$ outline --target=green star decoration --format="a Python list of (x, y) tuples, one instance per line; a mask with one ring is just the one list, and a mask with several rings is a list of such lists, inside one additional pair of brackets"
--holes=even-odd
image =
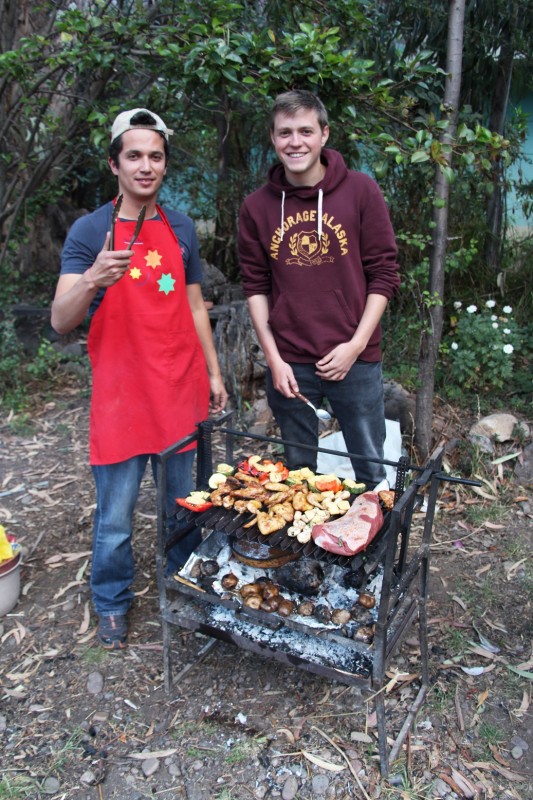
[(163, 292), (167, 295), (174, 290), (175, 279), (172, 278), (171, 274), (165, 274), (163, 273), (161, 277), (157, 282), (159, 285), (159, 291)]

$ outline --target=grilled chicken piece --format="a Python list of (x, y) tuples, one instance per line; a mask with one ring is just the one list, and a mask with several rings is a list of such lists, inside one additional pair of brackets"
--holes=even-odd
[(283, 483), (277, 482), (268, 481), (263, 484), (265, 489), (272, 492), (282, 492), (287, 490), (287, 485)]
[(270, 495), (266, 492), (261, 484), (249, 485), (243, 488), (234, 490), (231, 493), (234, 498), (247, 499), (256, 499), (265, 502), (269, 499)]
[(225, 484), (221, 484), (218, 488), (212, 491), (209, 496), (209, 500), (213, 503), (214, 506), (221, 507), (223, 506), (223, 498), (230, 493), (224, 489)]
[(249, 512), (255, 514), (260, 509), (262, 504), (260, 500), (247, 500), (241, 499), (235, 501), (234, 506), (235, 510), (239, 513), (244, 513)]
[(310, 509), (314, 507), (309, 503), (307, 499), (307, 495), (302, 491), (296, 491), (292, 499), (292, 504), (295, 510), (305, 511)]
[(281, 517), (287, 522), (292, 522), (294, 518), (295, 511), (293, 507), (290, 503), (287, 502), (283, 503), (277, 503), (269, 508), (269, 514), (273, 514)]
[(262, 535), (269, 535), (285, 527), (286, 522), (282, 517), (264, 512), (258, 512), (257, 519), (257, 525)]
[(263, 486), (257, 479), (257, 478), (241, 471), (237, 471), (233, 477), (236, 481), (250, 485)]
[(231, 495), (225, 495), (222, 499), (222, 506), (227, 509), (232, 508), (234, 505), (234, 501), (235, 503), (234, 497)]
[(283, 503), (293, 497), (295, 493), (294, 486), (283, 491), (275, 492), (271, 494), (264, 500), (264, 504), (269, 507), (270, 507), (278, 503)]

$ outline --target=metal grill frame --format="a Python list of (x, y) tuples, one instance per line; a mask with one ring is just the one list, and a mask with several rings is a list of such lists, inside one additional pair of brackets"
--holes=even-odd
[[(423, 467), (411, 464), (403, 456), (398, 462), (378, 461), (397, 468), (396, 502), (390, 514), (389, 528), (385, 535), (386, 545), (382, 548), (383, 580), (373, 643), (370, 649), (372, 665), (369, 678), (349, 676), (339, 671), (318, 668), (304, 661), (294, 664), (294, 657), (284, 662), (296, 666), (348, 684), (364, 684), (373, 691), (377, 717), (378, 740), (381, 774), (387, 776), (390, 766), (397, 758), (403, 743), (427, 694), (430, 683), (428, 659), (427, 610), (430, 546), (439, 484), (441, 480), (455, 480), (462, 483), (475, 483), (451, 477), (440, 473), (443, 449), (438, 447)], [(165, 577), (166, 551), (188, 532), (187, 528), (178, 531), (170, 541), (167, 535), (168, 516), (165, 509), (167, 461), (172, 455), (194, 443), (197, 447), (197, 488), (205, 488), (213, 471), (212, 444), (213, 430), (216, 426), (225, 438), (227, 463), (233, 463), (233, 447), (236, 440), (252, 440), (284, 446), (285, 440), (222, 427), (233, 416), (231, 411), (216, 421), (208, 420), (199, 424), (197, 430), (159, 454), (156, 461), (157, 497), (157, 539), (156, 564), (163, 639), (164, 687), (168, 693), (173, 688), (171, 628), (179, 623), (180, 614), (176, 614), (176, 602), (170, 598), (187, 594), (174, 579)], [(417, 615), (419, 620), (418, 631), (420, 650), (420, 687), (406, 714), (402, 727), (389, 753), (385, 701), (386, 670), (391, 658)], [(213, 637), (231, 641), (241, 648), (283, 661), (283, 655), (255, 645), (236, 636), (229, 637), (211, 626), (199, 623), (192, 628)], [(409, 551), (410, 532), (413, 514), (426, 495), (427, 506), (421, 540), (413, 552)], [(350, 458), (353, 454), (317, 447), (311, 449)], [(405, 491), (404, 484), (408, 473), (413, 478)]]

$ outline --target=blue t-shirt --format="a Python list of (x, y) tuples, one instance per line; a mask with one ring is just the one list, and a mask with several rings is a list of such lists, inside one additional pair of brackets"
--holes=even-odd
[[(69, 230), (63, 249), (61, 259), (61, 274), (82, 274), (93, 265), (103, 246), (107, 232), (110, 230), (113, 203), (109, 202), (92, 212), (77, 219)], [(186, 284), (202, 283), (202, 272), (198, 242), (193, 221), (186, 215), (165, 207), (163, 210), (179, 242), (183, 260)], [(88, 316), (92, 316), (100, 304), (106, 289), (101, 289), (92, 301)]]

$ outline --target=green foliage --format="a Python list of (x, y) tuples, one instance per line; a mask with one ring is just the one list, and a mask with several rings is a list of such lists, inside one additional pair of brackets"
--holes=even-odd
[(65, 380), (65, 374), (62, 368), (63, 358), (47, 339), (42, 339), (34, 356), (26, 354), (17, 336), (14, 317), (7, 313), (0, 321), (0, 407), (6, 410), (12, 410), (19, 414), (16, 424), (25, 426), (26, 420), (23, 412), (29, 408), (34, 393), (47, 392)]
[(464, 309), (460, 300), (455, 303), (456, 315), (451, 318), (449, 332), (442, 342), (441, 351), (448, 380), (456, 389), (457, 393), (469, 392), (482, 393), (504, 389), (512, 379), (515, 361), (515, 352), (521, 348), (522, 336), (512, 315), (512, 308), (508, 305), (499, 310), (495, 300), (488, 300), (480, 311), (474, 303)]
[[(519, 110), (507, 121), (504, 135), (492, 130), (486, 108), (501, 64), (493, 58), (496, 51), (525, 53), (517, 72), (527, 76), (530, 55), (522, 48), (530, 21), (512, 29), (505, 22), (506, 13), (515, 19), (521, 4), (490, 4), (481, 27), (472, 9), (468, 8), (465, 47), (465, 100), (455, 137), (449, 135), (448, 109), (441, 107), (445, 77), (443, 69), (447, 8), (430, 0), (372, 4), (359, 0), (252, 3), (247, 0), (205, 0), (203, 4), (169, 0), (147, 5), (130, 0), (117, 4), (92, 1), (83, 5), (45, 0), (29, 8), (30, 22), (24, 29), (6, 28), (0, 55), (0, 108), (5, 118), (0, 137), (0, 223), (5, 236), (0, 243), (0, 279), (9, 272), (11, 297), (25, 298), (29, 291), (50, 294), (46, 281), (30, 286), (27, 270), (17, 263), (17, 247), (32, 235), (32, 220), (61, 196), (89, 209), (111, 196), (115, 186), (103, 158), (112, 117), (126, 106), (154, 107), (175, 131), (167, 194), (198, 220), (209, 220), (202, 253), (232, 280), (237, 280), (236, 223), (241, 199), (262, 182), (272, 158), (268, 137), (268, 110), (273, 96), (293, 86), (318, 92), (328, 104), (332, 131), (330, 143), (342, 151), (350, 165), (374, 172), (386, 195), (400, 246), (403, 286), (388, 322), (387, 352), (412, 384), (421, 336), (427, 325), (428, 309), (448, 300), (434, 296), (429, 287), (434, 208), (443, 202), (434, 197), (434, 172), (441, 170), (454, 187), (449, 199), (449, 223), (445, 294), (457, 300), (497, 293), (495, 268), (487, 264), (482, 250), (490, 229), (486, 221), (489, 198), (510, 188), (509, 170), (521, 152), (526, 122)], [(530, 315), (531, 293), (523, 288), (527, 269), (517, 269), (516, 242), (501, 248), (506, 297), (522, 321)], [(54, 371), (48, 354), (42, 351), (35, 371)], [(531, 208), (531, 189), (523, 188), (524, 208)], [(490, 380), (487, 392), (499, 388)]]

